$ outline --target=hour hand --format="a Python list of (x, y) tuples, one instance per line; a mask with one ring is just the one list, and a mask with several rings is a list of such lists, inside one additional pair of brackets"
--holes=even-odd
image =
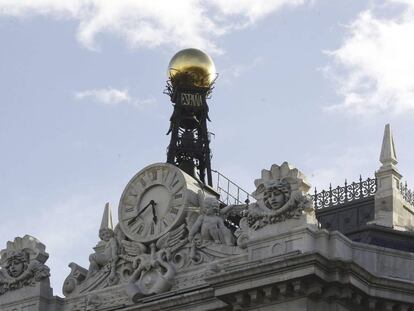
[(155, 207), (156, 203), (154, 201), (154, 204), (152, 204), (153, 221), (155, 223), (157, 223), (157, 217), (155, 211)]

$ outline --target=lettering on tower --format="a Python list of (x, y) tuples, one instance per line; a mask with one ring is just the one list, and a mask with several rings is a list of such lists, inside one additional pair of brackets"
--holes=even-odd
[(202, 98), (201, 94), (195, 93), (196, 94), (186, 93), (181, 93), (181, 104), (185, 106), (190, 106), (201, 107), (202, 105)]

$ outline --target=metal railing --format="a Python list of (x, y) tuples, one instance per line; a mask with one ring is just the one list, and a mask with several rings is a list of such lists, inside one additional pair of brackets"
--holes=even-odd
[(318, 193), (316, 188), (313, 196), (314, 204), (315, 208), (319, 209), (324, 208), (335, 206), (364, 198), (370, 197), (374, 195), (377, 189), (377, 183), (376, 179), (367, 178), (366, 180), (362, 180), (362, 177), (360, 176), (359, 182), (353, 182), (349, 185), (346, 180), (343, 187), (338, 186), (334, 189), (330, 184), (329, 190), (324, 190)]
[(227, 205), (233, 204), (236, 205), (245, 204), (250, 202), (250, 194), (228, 178), (226, 176), (215, 170), (212, 170), (213, 173), (216, 174), (216, 185), (215, 189), (220, 195), (221, 201)]
[(409, 188), (406, 181), (403, 185), (402, 181), (399, 186), (399, 189), (402, 196), (403, 196), (404, 200), (411, 204), (411, 206), (414, 206), (414, 191), (410, 189)]
[[(348, 184), (346, 180), (345, 181), (344, 186), (338, 186), (333, 189), (331, 183), (328, 190), (323, 190), (319, 193), (315, 187), (313, 198), (315, 208), (319, 209), (336, 206), (369, 197), (374, 196), (377, 190), (377, 182), (376, 178), (368, 178), (364, 181), (360, 175), (359, 181)], [(250, 202), (250, 194), (228, 178), (228, 177), (215, 170), (211, 170), (216, 176), (216, 184), (215, 189), (220, 195), (221, 201), (227, 205), (232, 204), (238, 205), (245, 204)], [(407, 202), (413, 206), (414, 206), (414, 191), (409, 188), (406, 181), (405, 183), (401, 182), (399, 186), (400, 193)]]

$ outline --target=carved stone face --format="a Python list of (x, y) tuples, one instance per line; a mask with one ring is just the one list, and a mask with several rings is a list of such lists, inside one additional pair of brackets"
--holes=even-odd
[(265, 194), (265, 198), (264, 201), (267, 207), (274, 210), (281, 208), (284, 205), (285, 201), (285, 195), (281, 192), (279, 190), (275, 189), (276, 190), (269, 191)]
[(113, 231), (109, 229), (101, 229), (99, 233), (99, 237), (104, 241), (108, 242), (113, 236)]
[(204, 201), (203, 207), (206, 215), (212, 215), (216, 213), (219, 209), (220, 205), (220, 203), (217, 199), (208, 197)]
[(288, 183), (273, 181), (266, 184), (266, 188), (264, 194), (264, 202), (265, 204), (269, 209), (276, 210), (280, 208), (286, 203), (287, 199), (287, 195), (289, 187)]
[(15, 253), (9, 258), (7, 262), (6, 269), (8, 273), (10, 276), (15, 278), (19, 276), (23, 273), (27, 266), (26, 263), (26, 259), (23, 253)]

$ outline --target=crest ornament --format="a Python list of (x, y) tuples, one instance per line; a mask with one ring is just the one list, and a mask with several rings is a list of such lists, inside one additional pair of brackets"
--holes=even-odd
[(19, 289), (25, 286), (32, 286), (44, 279), (50, 277), (50, 269), (44, 264), (48, 258), (49, 254), (45, 252), (45, 245), (32, 236), (26, 235), (22, 238), (17, 236), (12, 243), (10, 240), (7, 244), (7, 248), (0, 252), (0, 295), (8, 291)]
[(305, 212), (310, 213), (314, 213), (313, 202), (311, 196), (307, 194), (310, 188), (310, 184), (308, 183), (304, 174), (297, 169), (284, 162), (281, 166), (273, 164), (270, 170), (263, 169), (260, 179), (255, 180), (256, 190), (251, 194), (258, 202), (249, 206), (247, 214), (247, 222), (251, 228), (256, 229), (263, 227), (268, 224), (272, 224), (284, 221), (293, 218), (299, 218)]

